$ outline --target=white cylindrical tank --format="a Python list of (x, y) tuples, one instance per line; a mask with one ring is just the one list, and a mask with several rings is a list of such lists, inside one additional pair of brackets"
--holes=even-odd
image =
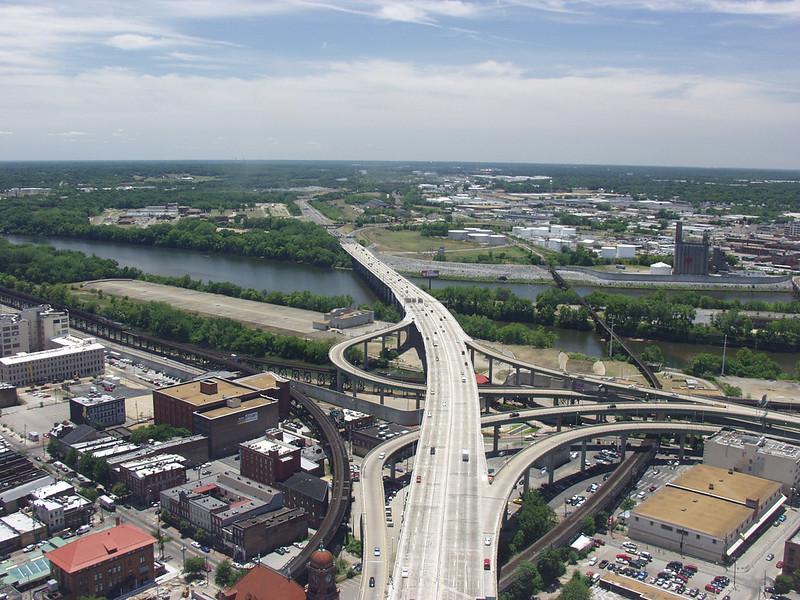
[(601, 258), (608, 259), (612, 259), (616, 258), (616, 254), (617, 250), (616, 247), (609, 246), (601, 247)]
[(635, 246), (626, 244), (618, 244), (616, 248), (616, 258), (620, 259), (635, 258)]
[(506, 244), (506, 236), (498, 234), (494, 234), (489, 236), (489, 242), (491, 246), (500, 246)]
[(672, 266), (666, 263), (662, 262), (651, 264), (650, 269), (650, 275), (672, 275)]

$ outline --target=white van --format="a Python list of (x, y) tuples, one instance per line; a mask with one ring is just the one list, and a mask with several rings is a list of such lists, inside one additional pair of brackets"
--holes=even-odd
[(643, 551), (639, 553), (640, 558), (650, 561), (652, 560), (652, 555), (647, 551)]
[(76, 534), (81, 535), (89, 532), (91, 529), (89, 525), (82, 525), (76, 529)]

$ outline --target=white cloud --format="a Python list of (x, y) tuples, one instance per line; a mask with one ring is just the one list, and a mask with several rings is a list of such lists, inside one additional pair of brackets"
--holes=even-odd
[[(169, 75), (145, 77), (123, 69), (104, 69), (70, 77), (29, 77), (8, 87), (12, 94), (0, 100), (0, 111), (16, 123), (13, 149), (0, 143), (0, 159), (25, 158), (272, 158), (504, 160), (527, 162), (583, 162), (795, 167), (794, 151), (800, 120), (799, 102), (787, 102), (754, 83), (691, 75), (665, 75), (651, 72), (610, 69), (550, 78), (532, 78), (511, 64), (487, 63), (454, 68), (422, 67), (387, 60), (310, 65), (303, 76), (251, 79)], [(44, 140), (48, 138), (93, 140), (79, 156), (67, 155)], [(33, 121), (17, 118), (31, 102), (41, 106), (40, 119)], [(99, 156), (99, 144), (109, 145)]]

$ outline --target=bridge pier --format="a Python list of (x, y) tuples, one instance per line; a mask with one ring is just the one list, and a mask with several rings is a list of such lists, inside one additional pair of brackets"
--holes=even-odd
[(394, 481), (396, 478), (396, 471), (397, 459), (393, 457), (390, 457), (389, 465), (390, 469), (390, 479)]
[(554, 483), (555, 459), (555, 453), (551, 452), (548, 456), (548, 484), (551, 485)]
[(562, 418), (561, 416), (557, 416), (556, 422), (557, 432), (561, 432), (562, 428)]
[(416, 410), (420, 410), (421, 406), (422, 397), (420, 393), (416, 392), (415, 402), (415, 406)]
[(523, 495), (527, 494), (530, 488), (530, 468), (527, 468), (523, 476)]
[(365, 341), (363, 343), (363, 363), (362, 367), (365, 371), (367, 370), (368, 354), (367, 347), (369, 342)]
[(499, 444), (499, 435), (500, 427), (498, 423), (493, 426), (493, 431), (492, 450), (495, 454), (498, 450)]
[(679, 455), (678, 459), (682, 461), (684, 458), (685, 449), (686, 441), (686, 436), (685, 432), (680, 434), (679, 443)]
[(385, 401), (385, 389), (382, 385), (379, 389), (379, 391), (380, 405), (384, 405)]
[(625, 459), (627, 444), (627, 435), (623, 434), (620, 439), (621, 440), (620, 445), (620, 462), (623, 462)]
[(521, 385), (520, 380), (520, 376), (521, 370), (519, 366), (518, 365), (515, 369), (515, 382), (517, 386)]
[(488, 357), (488, 374), (489, 384), (491, 384), (493, 380), (493, 359), (490, 355), (490, 357)]
[(582, 471), (585, 468), (586, 460), (587, 442), (588, 441), (584, 440), (581, 443), (581, 453), (580, 455), (581, 467)]
[(339, 392), (343, 392), (343, 374), (341, 370), (337, 368), (336, 371), (336, 391)]

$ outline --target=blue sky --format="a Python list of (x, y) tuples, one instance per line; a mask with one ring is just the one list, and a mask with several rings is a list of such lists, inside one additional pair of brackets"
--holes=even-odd
[(523, 0), (508, 2), (352, 0), (325, 2), (310, 0), (63, 0), (19, 2), (0, 0), (0, 160), (191, 159), (428, 160), (800, 168), (800, 0)]

